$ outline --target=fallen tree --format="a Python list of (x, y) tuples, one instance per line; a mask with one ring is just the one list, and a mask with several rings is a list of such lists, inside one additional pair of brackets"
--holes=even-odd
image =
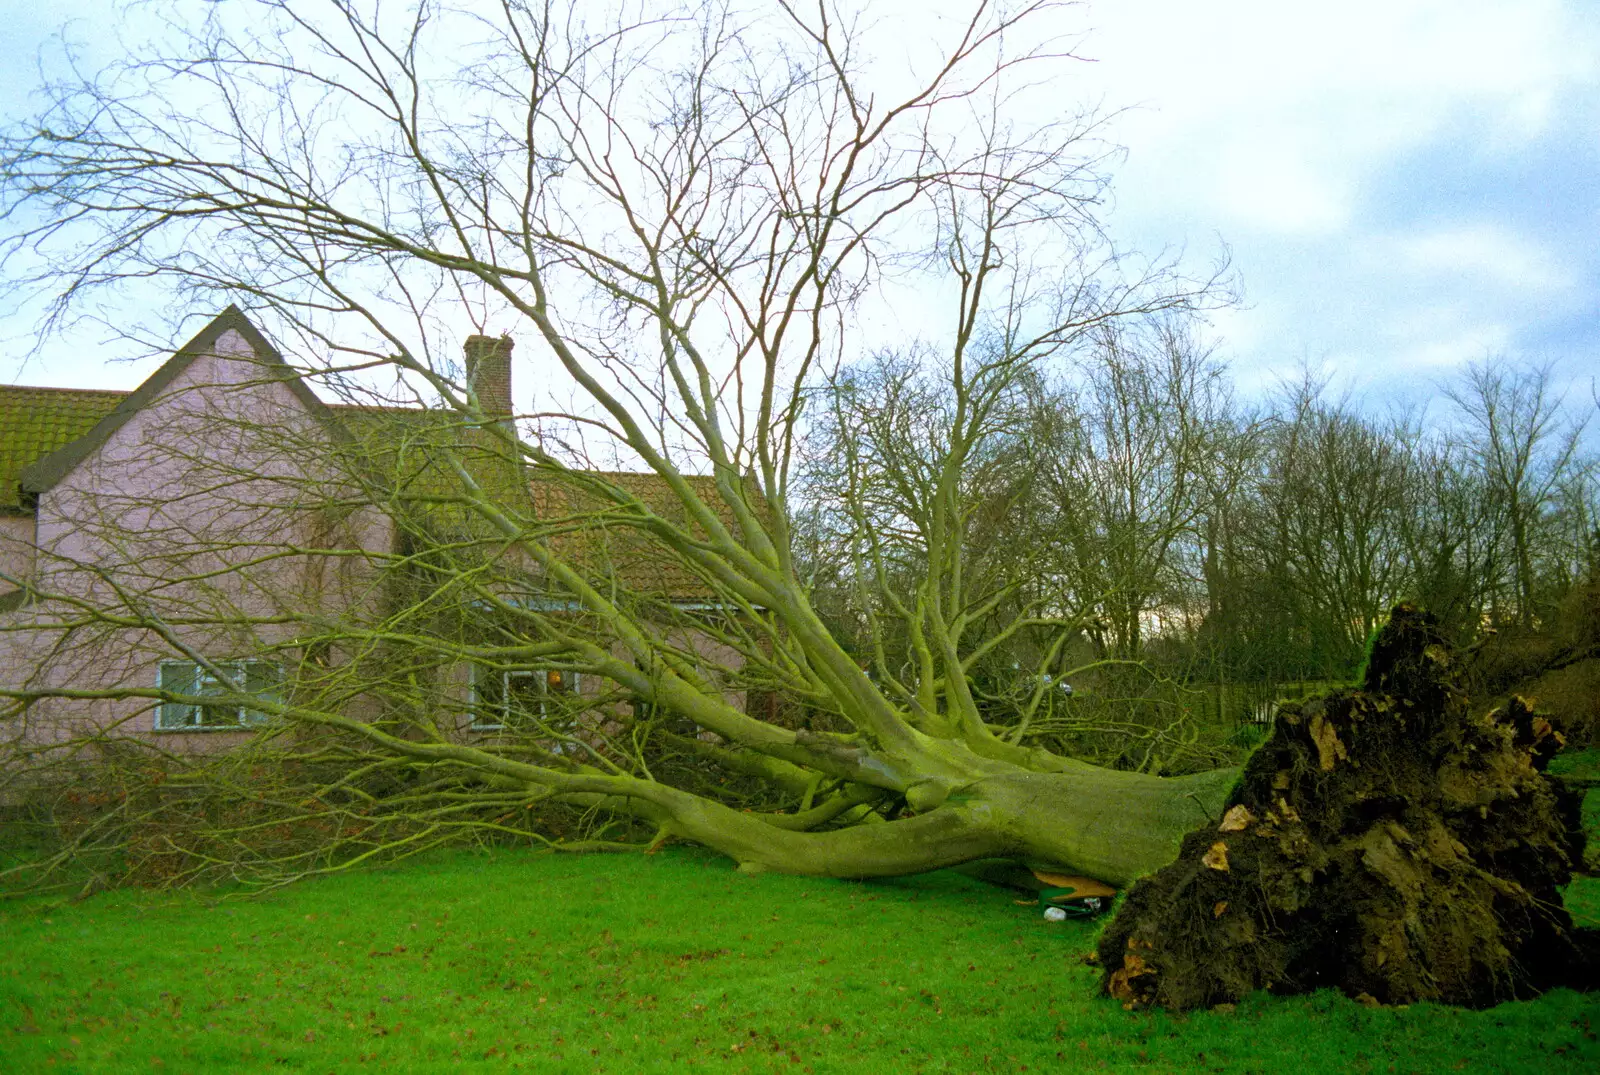
[(1600, 934), (1575, 927), (1559, 892), (1582, 861), (1581, 795), (1544, 772), (1563, 738), (1520, 697), (1487, 714), (1474, 713), (1457, 685), (1458, 661), (1427, 612), (1402, 604), (1376, 636), (1361, 686), (1282, 709), (1271, 738), (1254, 753), (1214, 821), (1186, 836), (1176, 860), (1134, 885), (1098, 945), (1105, 990), (1131, 1008), (1155, 1005), (1181, 1009), (1232, 1002), (1260, 988), (1288, 994), (1330, 987), (1390, 1005), (1429, 1000), (1465, 1005), (1489, 1005), (1563, 985), (1592, 988), (1600, 983)]
[[(532, 837), (581, 848), (687, 838), (726, 852), (746, 868), (870, 878), (1004, 855), (1123, 884), (1170, 859), (1175, 839), (1219, 807), (1229, 773), (1167, 777), (1095, 767), (1025, 736), (1061, 648), (1112, 594), (1012, 571), (1015, 549), (970, 557), (976, 515), (1010, 509), (1001, 478), (1029, 462), (1018, 416), (1046, 366), (1120, 321), (1183, 316), (1216, 303), (1216, 278), (1129, 256), (1109, 242), (1094, 218), (1105, 184), (1096, 115), (1066, 116), (1034, 80), (1072, 61), (1051, 4), (974, 4), (969, 19), (939, 22), (909, 81), (875, 61), (868, 31), (827, 3), (750, 13), (711, 2), (667, 12), (583, 4), (505, 5), (491, 13), (343, 0), (262, 0), (173, 19), (170, 35), (91, 80), (58, 87), (48, 113), (4, 136), (2, 251), (18, 296), (40, 295), (58, 324), (103, 290), (171, 280), (186, 306), (237, 304), (204, 338), (247, 340), (263, 391), (291, 379), (353, 406), (331, 419), (306, 397), (194, 419), (210, 442), (143, 447), (174, 475), (155, 491), (128, 480), (73, 494), (70, 542), (41, 549), (5, 620), (7, 732), (14, 758), (85, 811), (66, 854), (100, 848), (122, 877), (159, 860), (165, 881), (234, 876), (270, 883), (462, 838)], [(871, 349), (855, 339), (878, 314), (933, 295), (931, 327), (909, 334), (940, 406), (916, 415), (891, 505), (857, 499), (849, 583), (876, 594), (865, 653), (819, 613), (794, 541), (791, 465), (835, 370)], [(509, 333), (536, 345), (540, 388), (511, 404), (463, 376), (454, 342)], [(973, 668), (1021, 632), (1041, 639), (1016, 726), (994, 724), (974, 691)], [(152, 734), (169, 708), (183, 721), (230, 713), (257, 733), (221, 759), (167, 748)], [(600, 689), (523, 704), (513, 720), (482, 720), (512, 688), (549, 677)], [(1140, 514), (1128, 526), (1158, 549), (1188, 523), (1183, 512), (1153, 532)], [(566, 836), (530, 823), (559, 806), (578, 818)], [(282, 668), (283, 682), (253, 691), (245, 667)], [(127, 333), (171, 338), (128, 313)], [(1018, 121), (1041, 92), (1043, 123)], [(60, 508), (42, 482), (37, 511)], [(637, 563), (667, 565), (641, 584)]]

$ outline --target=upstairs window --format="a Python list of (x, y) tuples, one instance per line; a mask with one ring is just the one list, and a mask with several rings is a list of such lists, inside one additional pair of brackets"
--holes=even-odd
[(280, 702), (282, 698), (283, 667), (275, 662), (245, 660), (212, 662), (215, 671), (191, 661), (164, 661), (159, 666), (158, 685), (161, 690), (193, 697), (216, 697), (220, 701), (195, 704), (164, 702), (157, 708), (155, 728), (162, 731), (229, 730), (257, 727), (269, 719), (267, 714), (240, 702), (240, 697)]
[(560, 717), (574, 707), (580, 687), (578, 673), (552, 668), (525, 670), (497, 670), (481, 666), (473, 666), (472, 729), (477, 730), (519, 729)]

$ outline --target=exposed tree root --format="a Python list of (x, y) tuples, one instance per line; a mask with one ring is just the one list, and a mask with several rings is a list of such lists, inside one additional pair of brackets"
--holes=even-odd
[(1560, 986), (1593, 987), (1600, 967), (1598, 931), (1575, 929), (1559, 891), (1583, 856), (1578, 797), (1542, 771), (1562, 738), (1520, 698), (1485, 716), (1473, 716), (1452, 678), (1453, 656), (1429, 614), (1402, 604), (1375, 640), (1363, 686), (1283, 709), (1272, 737), (1250, 759), (1220, 822), (1188, 834), (1176, 861), (1136, 884), (1099, 942), (1105, 990), (1131, 1007), (1154, 1005), (1184, 1009), (1236, 1000), (1257, 988), (1289, 993), (1329, 987), (1390, 1004), (1429, 1000), (1472, 1006), (1488, 1005)]

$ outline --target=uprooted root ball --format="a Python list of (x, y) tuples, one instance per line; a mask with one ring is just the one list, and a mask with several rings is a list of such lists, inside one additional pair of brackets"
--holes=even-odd
[(1562, 738), (1520, 698), (1485, 716), (1472, 716), (1452, 677), (1453, 655), (1428, 614), (1402, 604), (1375, 640), (1363, 686), (1283, 709), (1271, 738), (1252, 756), (1220, 822), (1188, 835), (1175, 862), (1135, 885), (1099, 943), (1106, 991), (1130, 1007), (1154, 1005), (1183, 1009), (1234, 1001), (1259, 988), (1289, 993), (1331, 986), (1390, 1005), (1424, 1000), (1483, 1006), (1562, 985), (1593, 986), (1600, 949), (1594, 931), (1576, 930), (1558, 892), (1583, 855), (1578, 796), (1543, 773)]

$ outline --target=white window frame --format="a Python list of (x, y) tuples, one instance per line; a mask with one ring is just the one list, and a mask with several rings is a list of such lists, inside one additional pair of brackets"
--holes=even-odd
[[(500, 731), (507, 727), (505, 716), (512, 695), (511, 682), (517, 679), (532, 679), (543, 685), (539, 689), (539, 717), (543, 720), (547, 715), (544, 699), (548, 696), (548, 674), (556, 670), (572, 684), (566, 693), (577, 695), (582, 691), (582, 676), (577, 672), (546, 667), (500, 671), (474, 663), (471, 667), (470, 729), (476, 731)], [(501, 684), (498, 704), (483, 697), (479, 689), (484, 676), (497, 675)]]
[[(155, 709), (154, 730), (161, 732), (205, 732), (249, 730), (263, 725), (270, 719), (269, 715), (245, 705), (201, 705), (163, 701)], [(211, 665), (221, 671), (231, 673), (234, 682), (225, 686), (203, 665), (196, 661), (162, 660), (158, 668), (158, 686), (165, 686), (167, 668), (185, 668), (190, 670), (196, 690), (187, 692), (195, 696), (221, 695), (232, 692), (244, 693), (251, 668), (270, 668), (274, 687), (255, 696), (279, 701), (284, 678), (283, 665), (278, 662), (253, 659), (211, 661)], [(214, 710), (235, 709), (234, 723), (199, 723), (199, 712), (202, 708)]]

